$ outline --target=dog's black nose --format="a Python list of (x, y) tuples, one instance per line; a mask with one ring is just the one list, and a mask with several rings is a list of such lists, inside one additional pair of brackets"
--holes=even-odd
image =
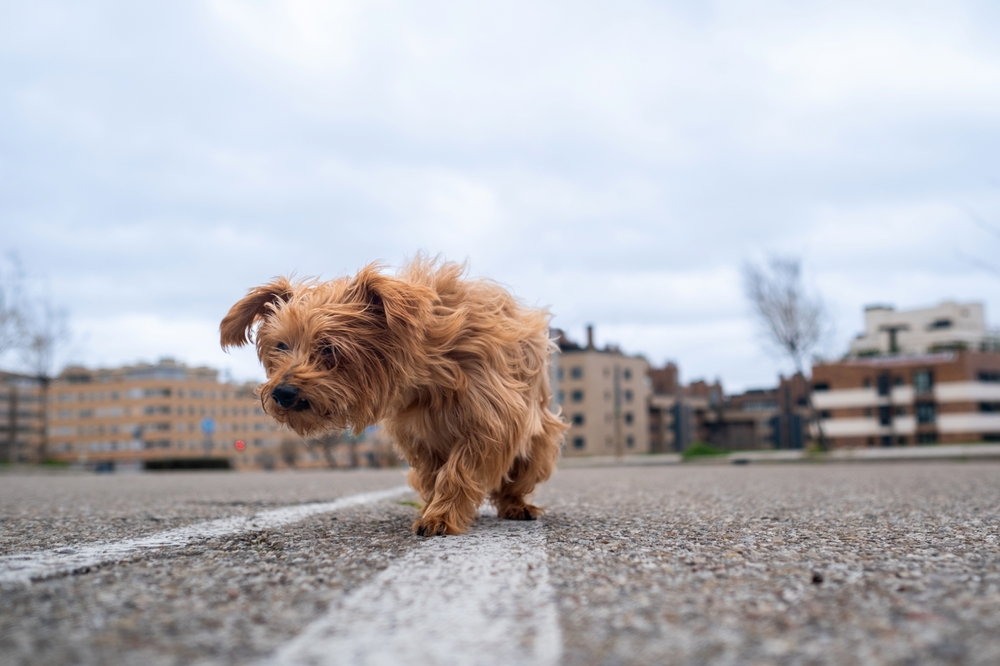
[(280, 406), (284, 408), (290, 408), (297, 402), (299, 394), (297, 387), (289, 385), (280, 385), (272, 391), (272, 399)]

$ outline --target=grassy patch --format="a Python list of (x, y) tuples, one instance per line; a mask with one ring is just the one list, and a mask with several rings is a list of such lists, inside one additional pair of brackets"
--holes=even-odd
[(717, 448), (703, 442), (698, 442), (693, 444), (684, 451), (682, 457), (683, 460), (689, 460), (703, 457), (707, 457), (725, 455), (730, 452)]
[(419, 510), (422, 509), (422, 505), (418, 502), (409, 500), (404, 500), (402, 501), (398, 501), (398, 504), (412, 507)]

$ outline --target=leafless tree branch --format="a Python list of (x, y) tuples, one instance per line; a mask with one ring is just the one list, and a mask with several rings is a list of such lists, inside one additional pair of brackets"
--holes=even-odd
[(9, 351), (19, 347), (24, 337), (25, 320), (24, 311), (24, 272), (19, 258), (15, 254), (11, 254), (4, 260), (0, 261), (0, 358)]
[[(801, 276), (801, 261), (796, 258), (773, 257), (763, 266), (747, 262), (743, 269), (744, 292), (751, 304), (755, 317), (765, 336), (774, 347), (791, 360), (797, 373), (805, 374), (805, 365), (812, 352), (820, 342), (828, 322), (828, 316), (820, 298), (806, 293)], [(820, 446), (826, 450), (827, 445), (822, 426), (812, 402), (812, 392), (810, 387), (807, 394), (811, 418), (817, 425)]]

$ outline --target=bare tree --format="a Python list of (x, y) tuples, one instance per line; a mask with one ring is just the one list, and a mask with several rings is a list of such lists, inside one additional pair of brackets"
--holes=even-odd
[(55, 370), (56, 355), (69, 340), (66, 311), (54, 306), (47, 297), (35, 299), (32, 306), (24, 309), (20, 350), (24, 365), (39, 383), (41, 390), (41, 419), (39, 451), (39, 462), (45, 462), (48, 457), (48, 429), (49, 391)]
[[(991, 260), (984, 260), (978, 257), (969, 255), (963, 252), (956, 250), (957, 256), (967, 263), (977, 268), (991, 273), (994, 278), (1000, 277), (1000, 265)], [(996, 240), (1000, 240), (1000, 228), (990, 222), (973, 210), (969, 209), (968, 213), (974, 224), (992, 236)]]
[(281, 458), (288, 467), (294, 467), (298, 461), (299, 447), (298, 440), (291, 438), (286, 438), (281, 441), (280, 448), (280, 454)]
[(17, 255), (11, 254), (0, 265), (0, 358), (9, 351), (19, 346), (24, 334), (23, 290), (24, 276), (23, 270)]
[(340, 466), (337, 459), (337, 452), (341, 445), (345, 440), (345, 431), (333, 431), (311, 440), (307, 443), (310, 449), (319, 449), (330, 468), (336, 468)]
[[(772, 257), (765, 266), (748, 263), (743, 268), (744, 289), (758, 323), (771, 346), (792, 361), (796, 372), (805, 376), (805, 365), (822, 338), (828, 323), (828, 316), (820, 298), (807, 294), (802, 283), (800, 259)], [(822, 450), (828, 450), (828, 443), (825, 437), (822, 424), (813, 403), (811, 386), (807, 386), (806, 394), (810, 418), (816, 425), (819, 445)]]

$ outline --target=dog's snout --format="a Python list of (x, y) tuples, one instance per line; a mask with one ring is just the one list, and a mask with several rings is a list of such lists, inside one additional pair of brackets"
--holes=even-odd
[(283, 384), (275, 388), (272, 392), (271, 397), (278, 405), (284, 408), (290, 408), (298, 401), (299, 393), (297, 388), (291, 385)]

